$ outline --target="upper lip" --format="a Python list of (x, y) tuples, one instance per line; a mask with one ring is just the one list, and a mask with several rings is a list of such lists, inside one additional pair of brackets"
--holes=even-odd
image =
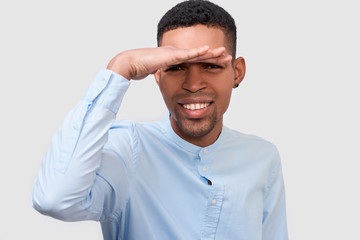
[(205, 103), (212, 103), (213, 101), (213, 99), (208, 97), (190, 97), (186, 98), (182, 98), (177, 102), (182, 105), (188, 104)]

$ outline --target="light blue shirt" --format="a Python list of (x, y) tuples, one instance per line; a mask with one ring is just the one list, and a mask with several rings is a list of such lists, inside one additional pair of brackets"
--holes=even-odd
[(107, 70), (101, 70), (80, 102), (67, 116), (63, 124), (54, 136), (50, 147), (44, 159), (34, 186), (32, 199), (33, 205), (39, 212), (66, 221), (93, 220), (100, 221), (105, 239), (154, 240), (196, 239), (245, 240), (283, 240), (288, 239), (287, 235), (284, 188), (280, 161), (278, 151), (274, 145), (258, 137), (243, 134), (225, 127), (215, 143), (207, 147), (198, 147), (182, 139), (173, 131), (168, 116), (159, 122), (149, 123), (138, 123), (124, 120), (114, 121), (122, 99), (130, 83), (119, 75)]

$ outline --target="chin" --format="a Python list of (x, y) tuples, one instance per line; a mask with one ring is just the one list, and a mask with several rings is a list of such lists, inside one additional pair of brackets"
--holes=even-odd
[(185, 119), (181, 117), (180, 118), (176, 118), (176, 122), (179, 128), (183, 134), (193, 137), (202, 137), (210, 133), (214, 128), (216, 124), (217, 123), (216, 118), (213, 117), (204, 119)]

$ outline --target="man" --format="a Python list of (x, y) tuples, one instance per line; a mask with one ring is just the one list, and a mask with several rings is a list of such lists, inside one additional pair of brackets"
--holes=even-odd
[[(104, 239), (268, 239), (278, 240), (287, 239), (284, 192), (280, 161), (276, 148), (270, 143), (257, 137), (245, 135), (229, 129), (223, 126), (223, 116), (229, 104), (232, 90), (240, 84), (245, 74), (245, 61), (240, 57), (235, 59), (236, 43), (236, 28), (233, 18), (222, 8), (207, 1), (198, 0), (180, 3), (166, 13), (160, 21), (158, 27), (158, 48), (128, 50), (115, 56), (104, 70), (99, 73), (79, 104), (68, 114), (62, 126), (55, 135), (51, 146), (45, 157), (34, 187), (33, 196), (33, 206), (42, 213), (66, 221), (93, 220), (101, 222)], [(142, 79), (153, 73), (170, 114), (162, 120), (154, 123), (137, 123), (123, 120), (115, 121), (115, 116), (131, 79)]]

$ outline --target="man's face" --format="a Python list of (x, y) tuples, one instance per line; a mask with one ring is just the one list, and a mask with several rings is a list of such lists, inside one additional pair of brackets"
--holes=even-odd
[[(245, 64), (243, 58), (239, 58), (232, 62), (220, 64), (213, 64), (208, 62), (190, 63), (185, 63), (173, 66), (167, 66), (159, 70), (155, 73), (155, 77), (159, 86), (166, 105), (171, 114), (170, 119), (172, 127), (177, 134), (184, 139), (194, 144), (201, 146), (206, 146), (213, 143), (217, 138), (220, 133), (222, 128), (223, 116), (229, 106), (232, 90), (243, 78), (245, 71)], [(191, 27), (179, 28), (164, 33), (161, 42), (161, 46), (174, 46), (179, 48), (188, 49), (207, 45), (212, 49), (224, 46), (227, 47), (224, 33), (220, 28), (208, 27), (204, 25), (196, 25)], [(225, 54), (231, 54), (229, 51)]]

